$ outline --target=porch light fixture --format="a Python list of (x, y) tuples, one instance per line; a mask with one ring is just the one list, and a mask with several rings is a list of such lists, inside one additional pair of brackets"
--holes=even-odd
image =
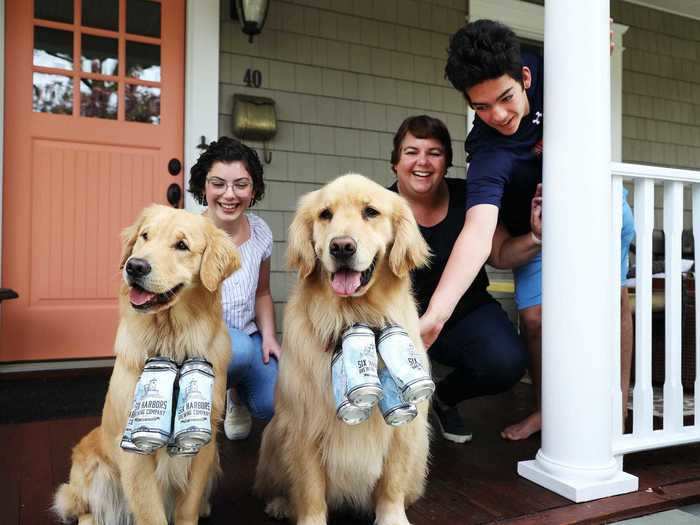
[(252, 43), (254, 35), (260, 34), (266, 19), (269, 4), (268, 0), (231, 0), (231, 14), (232, 18), (239, 20), (241, 24), (241, 30), (249, 36), (249, 42)]

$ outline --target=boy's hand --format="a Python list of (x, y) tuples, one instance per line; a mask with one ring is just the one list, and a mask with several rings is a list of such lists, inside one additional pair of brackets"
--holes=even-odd
[(537, 186), (535, 194), (531, 202), (531, 211), (530, 224), (533, 235), (539, 240), (541, 241), (542, 235), (542, 205), (543, 201), (542, 196), (542, 185), (540, 182)]

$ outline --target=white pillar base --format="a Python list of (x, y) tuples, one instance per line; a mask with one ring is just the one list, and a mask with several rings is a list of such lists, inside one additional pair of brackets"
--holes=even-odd
[(543, 468), (537, 460), (518, 462), (518, 474), (523, 477), (577, 503), (637, 491), (638, 487), (638, 478), (620, 470), (608, 479), (590, 479), (587, 475), (576, 476), (576, 469), (571, 469), (569, 476), (564, 476), (562, 472), (556, 475)]

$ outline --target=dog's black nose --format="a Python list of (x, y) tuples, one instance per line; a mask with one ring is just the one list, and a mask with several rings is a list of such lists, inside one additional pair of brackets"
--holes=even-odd
[(357, 248), (356, 243), (351, 237), (345, 236), (343, 237), (337, 237), (332, 239), (330, 245), (330, 252), (333, 257), (340, 260), (344, 260), (349, 258), (355, 254)]
[(136, 258), (130, 258), (126, 265), (126, 271), (128, 275), (135, 278), (143, 276), (149, 274), (151, 270), (151, 266), (148, 261), (144, 259)]

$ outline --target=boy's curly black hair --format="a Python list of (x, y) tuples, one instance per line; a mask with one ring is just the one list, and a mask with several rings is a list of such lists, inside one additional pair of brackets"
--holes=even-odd
[(522, 84), (522, 69), (523, 65), (519, 43), (515, 34), (509, 27), (499, 22), (491, 20), (478, 20), (467, 24), (453, 35), (450, 39), (445, 75), (452, 85), (466, 97), (468, 102), (467, 90), (484, 81), (498, 78), (506, 74)]
[(212, 141), (201, 154), (190, 170), (190, 181), (188, 190), (199, 204), (207, 205), (205, 194), (206, 177), (215, 162), (221, 162), (226, 164), (234, 162), (242, 162), (252, 179), (253, 185), (253, 197), (250, 204), (251, 207), (264, 196), (265, 185), (263, 179), (263, 168), (256, 152), (251, 148), (232, 138), (224, 136), (217, 141)]

